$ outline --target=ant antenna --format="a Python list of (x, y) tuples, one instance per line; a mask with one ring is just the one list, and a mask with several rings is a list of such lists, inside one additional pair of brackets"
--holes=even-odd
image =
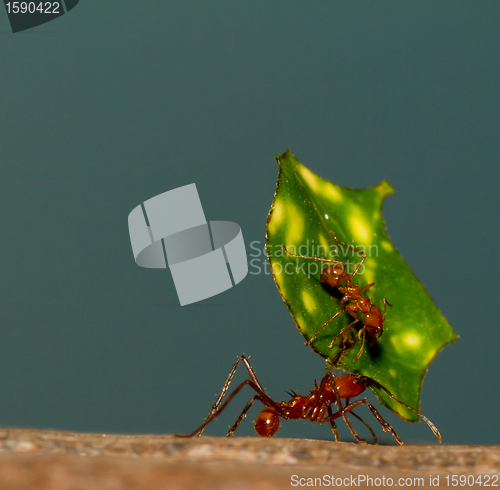
[(345, 266), (345, 262), (337, 260), (331, 259), (319, 258), (321, 257), (308, 256), (296, 254), (291, 253), (287, 248), (285, 244), (281, 244), (285, 252), (291, 257), (297, 258), (301, 258), (313, 260), (321, 262), (326, 262), (338, 264), (344, 264)]
[(365, 380), (370, 384), (374, 385), (381, 389), (385, 392), (394, 400), (412, 411), (425, 421), (436, 437), (441, 444), (442, 438), (440, 433), (436, 426), (426, 417), (418, 411), (412, 407), (398, 399), (386, 388), (382, 385), (376, 381), (370, 378), (363, 376), (360, 377)]

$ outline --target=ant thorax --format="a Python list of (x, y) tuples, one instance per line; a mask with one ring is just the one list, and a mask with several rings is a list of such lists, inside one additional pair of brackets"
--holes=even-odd
[(283, 418), (290, 419), (305, 419), (309, 418), (309, 409), (311, 405), (314, 401), (316, 397), (316, 391), (314, 391), (308, 396), (303, 396), (294, 394), (289, 402), (281, 402), (280, 405), (283, 409)]
[(361, 295), (358, 285), (353, 285), (349, 284), (345, 287), (342, 287), (338, 288), (341, 293), (347, 296), (346, 300), (350, 300), (351, 298), (362, 299), (360, 298), (367, 299)]

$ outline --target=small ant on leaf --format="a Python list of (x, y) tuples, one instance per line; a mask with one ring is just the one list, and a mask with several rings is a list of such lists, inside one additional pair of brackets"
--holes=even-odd
[[(362, 295), (361, 292), (373, 287), (375, 282), (362, 287), (351, 283), (366, 259), (366, 254), (352, 246), (339, 241), (335, 234), (331, 231), (333, 238), (339, 243), (357, 253), (361, 253), (363, 257), (352, 274), (346, 271), (346, 262), (330, 259), (292, 254), (287, 249), (285, 244), (283, 248), (290, 257), (309, 259), (322, 262), (328, 262), (332, 264), (325, 267), (320, 276), (320, 283), (335, 288), (343, 295), (340, 301), (340, 308), (338, 312), (324, 323), (305, 345), (310, 345), (324, 328), (342, 313), (345, 309), (355, 320), (341, 330), (330, 343), (329, 348), (333, 348), (335, 341), (356, 324), (361, 321), (363, 325), (358, 334), (359, 341), (362, 335), (362, 345), (354, 361), (359, 359), (364, 349), (366, 334), (370, 336), (371, 340), (370, 347), (374, 345), (383, 332), (383, 327), (386, 317), (386, 305), (393, 306), (383, 297), (384, 312), (382, 316), (380, 308), (372, 303), (368, 297)], [(361, 312), (364, 316), (362, 321), (357, 314)], [(341, 285), (345, 282), (345, 286)]]
[[(336, 442), (339, 438), (335, 420), (342, 417), (353, 435), (358, 442), (368, 442), (358, 435), (348, 420), (347, 416), (352, 414), (367, 426), (373, 436), (375, 444), (379, 444), (372, 429), (366, 422), (353, 412), (353, 409), (361, 405), (366, 405), (381, 425), (384, 432), (388, 430), (399, 444), (403, 445), (392, 426), (385, 421), (371, 403), (365, 398), (352, 402), (348, 400), (361, 394), (370, 386), (375, 386), (386, 392), (392, 399), (411, 410), (424, 420), (441, 443), (441, 435), (433, 423), (422, 414), (403, 402), (395, 398), (386, 388), (376, 381), (368, 377), (351, 374), (335, 376), (330, 371), (323, 377), (319, 385), (315, 382), (315, 388), (305, 397), (292, 392), (290, 401), (277, 402), (270, 398), (264, 391), (257, 378), (253, 369), (245, 356), (241, 354), (231, 369), (220, 394), (210, 413), (202, 425), (188, 435), (174, 435), (178, 437), (193, 437), (197, 432), (200, 437), (206, 426), (220, 414), (244, 386), (249, 385), (256, 393), (245, 406), (240, 415), (227, 434), (228, 437), (232, 435), (254, 402), (258, 400), (265, 406), (258, 415), (254, 423), (258, 436), (267, 437), (273, 436), (280, 427), (280, 418), (289, 420), (294, 419), (308, 419), (313, 422), (324, 423), (330, 423)], [(228, 389), (235, 372), (240, 362), (244, 363), (250, 378), (240, 383), (222, 404), (222, 401)], [(331, 410), (333, 405), (337, 411)], [(341, 404), (344, 398), (345, 405)]]

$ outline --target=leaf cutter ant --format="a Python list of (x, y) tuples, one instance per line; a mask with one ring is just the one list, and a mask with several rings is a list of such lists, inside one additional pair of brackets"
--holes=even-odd
[[(265, 392), (258, 380), (253, 369), (245, 356), (241, 354), (231, 369), (220, 394), (210, 413), (201, 426), (188, 435), (174, 435), (178, 437), (193, 437), (197, 432), (200, 437), (206, 426), (220, 414), (237, 394), (247, 385), (253, 389), (256, 393), (245, 406), (238, 418), (228, 432), (227, 437), (232, 435), (256, 400), (260, 401), (265, 406), (258, 415), (254, 423), (255, 429), (261, 437), (272, 437), (280, 427), (280, 418), (288, 420), (295, 419), (307, 419), (313, 422), (324, 423), (330, 423), (336, 441), (338, 441), (338, 433), (335, 420), (342, 417), (353, 435), (358, 442), (368, 442), (359, 436), (350, 423), (347, 416), (352, 414), (366, 425), (372, 434), (375, 444), (378, 444), (377, 438), (369, 425), (352, 411), (360, 405), (366, 405), (381, 425), (384, 432), (388, 430), (399, 444), (403, 445), (392, 426), (386, 422), (372, 404), (365, 398), (353, 402), (349, 400), (364, 392), (368, 387), (373, 386), (380, 388), (394, 400), (415, 413), (427, 423), (440, 443), (441, 435), (433, 423), (422, 414), (405, 403), (394, 397), (389, 390), (376, 381), (368, 377), (351, 374), (345, 374), (337, 376), (328, 371), (319, 384), (315, 381), (315, 388), (306, 396), (302, 396), (295, 393), (288, 393), (291, 397), (290, 401), (277, 402), (270, 398)], [(222, 403), (235, 372), (240, 362), (244, 363), (250, 378), (239, 384), (223, 403)], [(331, 408), (336, 407), (336, 412)], [(341, 400), (345, 400), (344, 406)]]
[[(358, 339), (363, 342), (354, 362), (359, 359), (363, 351), (367, 333), (371, 338), (370, 348), (374, 345), (383, 332), (383, 327), (386, 317), (386, 305), (393, 306), (383, 297), (384, 311), (383, 316), (379, 307), (371, 303), (369, 298), (360, 293), (376, 285), (371, 283), (362, 287), (352, 283), (353, 279), (357, 275), (367, 256), (353, 246), (339, 241), (335, 234), (331, 231), (333, 238), (339, 243), (357, 253), (361, 253), (363, 257), (351, 275), (346, 269), (346, 262), (330, 259), (293, 254), (288, 251), (285, 244), (283, 247), (286, 253), (291, 257), (307, 259), (323, 262), (328, 262), (332, 264), (325, 267), (320, 276), (320, 283), (335, 288), (343, 295), (340, 301), (340, 309), (335, 315), (322, 324), (316, 333), (305, 343), (306, 347), (311, 344), (322, 330), (345, 310), (355, 319), (355, 320), (341, 330), (330, 343), (329, 348), (333, 348), (335, 341), (358, 322), (362, 322), (363, 326), (358, 333)], [(359, 316), (360, 312), (364, 315), (362, 321)], [(345, 286), (341, 285), (345, 282)]]

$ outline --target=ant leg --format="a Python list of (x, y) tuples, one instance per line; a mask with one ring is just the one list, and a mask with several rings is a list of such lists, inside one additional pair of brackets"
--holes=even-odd
[[(218, 397), (209, 414), (206, 419), (206, 422), (218, 408), (228, 389), (236, 370), (239, 363), (243, 361), (252, 380), (258, 388), (262, 391), (264, 391), (257, 378), (253, 369), (248, 361), (244, 355), (240, 355), (237, 359), (230, 371), (225, 381), (221, 392)], [(203, 429), (199, 432), (198, 436), (201, 436)]]
[(354, 278), (363, 264), (366, 258), (367, 257), (365, 253), (360, 250), (357, 249), (353, 246), (340, 241), (336, 236), (332, 230), (330, 230), (330, 232), (335, 240), (339, 243), (344, 245), (359, 254), (360, 253), (364, 256), (358, 264), (354, 272), (351, 276), (351, 280)]
[(403, 445), (405, 444), (400, 440), (392, 426), (384, 420), (380, 414), (370, 402), (365, 398), (364, 399), (356, 401), (345, 407), (345, 411), (351, 411), (358, 406), (362, 404), (366, 405), (371, 411), (375, 417), (381, 425), (384, 432), (389, 431), (393, 436), (398, 444)]
[[(259, 382), (252, 367), (244, 355), (240, 355), (233, 365), (224, 383), (222, 390), (205, 421), (197, 430), (187, 436), (178, 435), (181, 437), (191, 437), (196, 431), (200, 437), (207, 424), (214, 419), (223, 409), (227, 404), (244, 385), (250, 383), (251, 387), (267, 400), (267, 403), (272, 406), (276, 405), (274, 401), (267, 396)], [(249, 381), (241, 383), (231, 395), (224, 405), (219, 408), (220, 405), (229, 387), (238, 365), (242, 361), (243, 361), (252, 380), (251, 383)]]
[[(340, 302), (340, 307), (339, 311), (322, 325), (309, 341), (304, 344), (305, 346), (309, 346), (317, 337), (321, 330), (331, 322), (344, 311), (344, 302), (351, 300), (351, 298), (344, 296)], [(347, 330), (352, 327), (355, 323), (359, 321), (359, 318), (356, 313), (349, 310), (349, 304), (347, 308), (351, 315), (357, 319), (342, 330), (333, 340), (329, 346), (329, 348), (333, 348), (333, 345), (336, 339)]]
[[(344, 419), (346, 423), (352, 434), (358, 443), (367, 443), (367, 440), (360, 437), (354, 429), (351, 424), (347, 416), (344, 416)], [(350, 413), (354, 415), (357, 417), (357, 415), (353, 412)]]
[[(326, 388), (327, 383), (330, 383), (335, 397), (335, 402), (338, 406), (342, 412), (343, 407), (341, 402), (341, 398), (336, 385), (335, 380), (335, 375), (331, 372), (327, 372), (322, 379), (317, 392), (319, 396), (315, 398), (313, 405), (309, 409), (309, 420), (313, 421), (317, 421), (318, 414), (318, 410), (325, 405), (322, 395)], [(328, 421), (334, 421), (335, 418), (332, 413)], [(332, 407), (328, 405), (328, 410)]]
[(237, 387), (227, 398), (225, 402), (213, 412), (207, 418), (202, 425), (189, 434), (185, 435), (174, 434), (174, 436), (179, 437), (191, 437), (197, 433), (201, 433), (207, 425), (223, 411), (236, 395), (244, 386), (248, 385), (256, 392), (259, 397), (258, 399), (267, 406), (274, 407), (279, 413), (283, 413), (280, 405), (273, 400), (260, 389), (252, 380), (246, 380), (241, 383)]
[(359, 359), (364, 349), (366, 338), (366, 328), (364, 325), (362, 329), (361, 328), (358, 334), (358, 340), (361, 333), (362, 333), (363, 338), (361, 347), (358, 353), (354, 359), (355, 362)]
[(388, 396), (394, 400), (407, 408), (412, 411), (416, 414), (423, 420), (424, 420), (432, 431), (440, 443), (443, 442), (439, 431), (435, 425), (426, 417), (418, 411), (412, 407), (398, 399), (386, 388), (382, 385), (376, 381), (368, 377), (361, 376), (361, 381), (367, 382), (367, 386), (372, 385), (376, 386), (386, 392)]
[(234, 432), (243, 419), (246, 415), (246, 414), (255, 401), (256, 400), (262, 401), (260, 396), (259, 395), (255, 395), (247, 404), (242, 411), (240, 415), (234, 424), (229, 431), (226, 437), (230, 437)]
[[(367, 443), (367, 440), (364, 439), (359, 436), (352, 426), (349, 420), (348, 419), (347, 415), (344, 415), (343, 417), (346, 424), (350, 430), (352, 434), (359, 443)], [(350, 413), (358, 418), (359, 418), (354, 412), (350, 412)], [(346, 407), (349, 403), (349, 399), (346, 399)], [(341, 410), (344, 409), (342, 408), (344, 407), (340, 406)], [(367, 425), (366, 422), (365, 425)]]
[(383, 298), (384, 310), (384, 321), (385, 323), (386, 315), (386, 307), (387, 305), (391, 307), (394, 305), (392, 305), (387, 301), (385, 297)]
[(254, 370), (247, 359), (244, 355), (240, 355), (238, 359), (239, 361), (243, 361), (252, 380), (259, 388), (262, 391), (264, 391), (257, 378)]
[(363, 419), (359, 416), (353, 411), (351, 411), (350, 414), (351, 414), (359, 420), (367, 427), (371, 434), (373, 438), (374, 442), (374, 444), (378, 445), (378, 440), (373, 430), (369, 424)]
[(359, 291), (363, 291), (368, 289), (376, 285), (376, 283), (371, 283), (367, 285), (359, 288)]
[[(319, 388), (318, 387), (315, 378), (315, 386), (317, 391), (320, 395), (316, 399), (313, 405), (309, 409), (309, 420), (321, 422), (322, 421), (317, 419), (320, 408), (325, 405), (321, 395), (325, 390), (327, 382), (329, 382), (333, 389), (337, 404), (341, 410), (343, 409), (340, 396), (336, 385), (333, 373), (329, 372), (322, 378)], [(330, 423), (336, 442), (338, 442), (339, 438), (338, 430), (334, 420), (335, 418), (330, 404), (327, 408)]]
[[(342, 416), (347, 425), (358, 442), (366, 443), (367, 441), (358, 435), (352, 426), (344, 413), (344, 408), (342, 405), (341, 398), (335, 382), (335, 375), (329, 371), (322, 380), (318, 393), (322, 393), (325, 388), (327, 380), (329, 382), (335, 395), (335, 402), (339, 409), (334, 415), (330, 404), (327, 408), (328, 416), (326, 419), (320, 419), (314, 418), (314, 415), (309, 420), (320, 422), (324, 422), (328, 420), (330, 422), (336, 441), (338, 441), (338, 432), (334, 419)], [(320, 395), (311, 410), (313, 415), (322, 404)], [(376, 438), (371, 428), (361, 419), (357, 415), (353, 413), (353, 415), (360, 419), (369, 428), (376, 441)]]
[[(339, 333), (332, 341), (328, 347), (331, 349), (333, 346), (336, 340), (348, 330), (353, 327), (353, 325), (360, 321), (358, 320), (360, 319), (356, 319), (347, 326), (342, 329)], [(320, 332), (318, 331), (316, 335)], [(338, 315), (340, 312), (337, 314)]]
[[(330, 422), (333, 434), (334, 434), (335, 440), (337, 443), (339, 439), (339, 437), (338, 430), (335, 423), (334, 419), (331, 419)], [(329, 416), (332, 416), (333, 413), (330, 404), (327, 408)]]
[[(349, 293), (345, 293), (343, 297), (341, 299), (339, 305), (340, 311), (344, 311), (345, 305), (344, 307), (345, 302), (350, 301), (355, 301), (355, 300), (352, 295), (349, 295)], [(352, 316), (354, 316), (353, 314)]]
[[(327, 377), (333, 389), (335, 396), (335, 400), (340, 412), (342, 415), (345, 422), (349, 428), (351, 432), (358, 442), (366, 443), (367, 441), (359, 436), (354, 429), (350, 423), (347, 417), (344, 413), (344, 408), (342, 405), (341, 398), (336, 385), (335, 380), (335, 375), (330, 372), (324, 377)], [(328, 412), (330, 420), (330, 423), (334, 421), (334, 417), (330, 405), (328, 407)], [(350, 400), (346, 399), (346, 406)], [(356, 417), (358, 416), (353, 413)]]
[(331, 259), (326, 259), (318, 257), (310, 256), (306, 256), (295, 254), (293, 254), (287, 250), (285, 243), (282, 246), (286, 253), (290, 256), (296, 258), (300, 258), (309, 259), (322, 262), (337, 263), (346, 265), (346, 263), (345, 262)]
[(352, 412), (352, 410), (362, 404), (366, 405), (371, 411), (381, 425), (385, 433), (388, 429), (393, 436), (398, 443), (398, 444), (403, 445), (403, 442), (400, 440), (392, 426), (385, 421), (378, 412), (373, 405), (364, 398), (364, 399), (353, 402), (349, 404), (341, 410), (335, 413), (330, 417), (325, 417), (317, 422), (326, 422), (330, 421), (330, 418), (338, 418), (342, 416), (345, 420), (345, 416), (348, 412)]
[(303, 345), (307, 346), (310, 345), (317, 337), (319, 334), (323, 329), (326, 326), (331, 322), (344, 311), (342, 310), (341, 310), (338, 312), (332, 317), (323, 324), (313, 336), (310, 340)]

